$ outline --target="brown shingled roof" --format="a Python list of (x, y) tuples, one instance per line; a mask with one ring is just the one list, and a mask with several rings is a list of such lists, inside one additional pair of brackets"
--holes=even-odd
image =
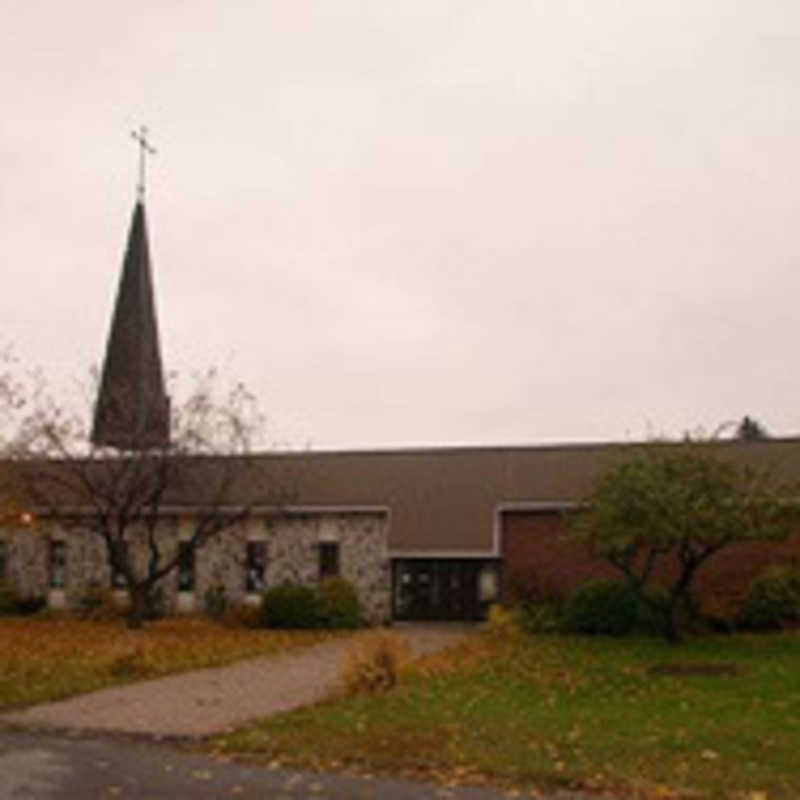
[[(501, 505), (574, 503), (585, 497), (595, 476), (640, 445), (619, 443), (522, 447), (474, 447), (362, 452), (315, 452), (255, 456), (260, 467), (285, 486), (295, 486), (295, 502), (300, 505), (379, 505), (391, 508), (390, 547), (393, 551), (491, 551), (495, 544), (493, 539), (495, 514)], [(757, 442), (723, 441), (710, 445), (721, 457), (758, 466), (773, 466), (784, 481), (800, 479), (800, 439), (772, 440)], [(244, 486), (232, 488), (234, 493), (247, 492)]]
[[(294, 508), (385, 507), (390, 513), (390, 549), (397, 553), (445, 552), (471, 554), (492, 553), (495, 515), (501, 507), (571, 504), (584, 498), (595, 476), (643, 443), (609, 443), (544, 446), (438, 448), (376, 451), (304, 452), (266, 453), (235, 457), (193, 457), (188, 460), (193, 475), (182, 487), (173, 488), (164, 502), (175, 507), (192, 508), (209, 501), (190, 487), (218, 486), (221, 471), (233, 477), (221, 502), (232, 505), (268, 504), (276, 494)], [(777, 477), (786, 483), (800, 480), (800, 438), (748, 442), (729, 440), (707, 444), (720, 457), (758, 467), (774, 467)]]

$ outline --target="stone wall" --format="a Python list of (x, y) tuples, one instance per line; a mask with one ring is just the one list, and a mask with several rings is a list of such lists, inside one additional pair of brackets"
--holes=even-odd
[[(222, 587), (230, 603), (256, 602), (259, 596), (246, 592), (246, 557), (248, 541), (264, 541), (266, 550), (265, 588), (289, 582), (314, 586), (319, 583), (319, 547), (322, 542), (338, 542), (340, 575), (356, 586), (365, 619), (374, 624), (389, 620), (391, 583), (388, 553), (388, 515), (382, 511), (350, 512), (289, 512), (250, 519), (210, 540), (195, 553), (195, 579), (193, 592), (179, 592), (177, 570), (160, 582), (167, 610), (202, 610), (207, 590)], [(48, 596), (53, 604), (73, 604), (90, 585), (110, 586), (110, 569), (107, 562), (105, 543), (99, 535), (83, 530), (54, 527), (38, 531), (2, 531), (0, 535), (6, 542), (6, 579), (22, 594)], [(192, 518), (165, 518), (158, 533), (165, 558), (174, 557), (180, 540), (192, 536)], [(49, 539), (66, 540), (66, 579), (63, 592), (50, 589)], [(128, 548), (136, 570), (144, 575), (148, 554), (144, 532), (131, 531)]]
[(340, 575), (353, 584), (357, 591), (365, 618), (374, 624), (390, 619), (391, 578), (388, 551), (388, 521), (386, 513), (333, 513), (319, 514), (309, 513), (288, 515), (263, 520), (268, 546), (267, 586), (274, 586), (286, 581), (315, 585), (319, 579), (319, 543), (324, 542), (338, 542)]
[(264, 541), (266, 549), (265, 587), (276, 586), (286, 582), (314, 586), (319, 583), (319, 545), (323, 542), (338, 542), (340, 575), (354, 585), (360, 600), (364, 617), (373, 624), (389, 620), (391, 583), (388, 553), (388, 520), (386, 514), (378, 512), (290, 512), (250, 520), (208, 543), (197, 555), (195, 599), (201, 602), (207, 590), (221, 585), (232, 602), (243, 602), (248, 598), (245, 587), (246, 541)]
[(43, 596), (46, 592), (48, 582), (47, 561), (47, 539), (26, 529), (11, 529), (0, 533), (5, 542), (6, 560), (5, 575), (0, 577), (8, 581), (23, 597)]

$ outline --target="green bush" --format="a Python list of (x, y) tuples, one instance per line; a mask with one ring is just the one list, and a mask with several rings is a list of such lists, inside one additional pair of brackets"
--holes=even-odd
[(262, 595), (261, 618), (263, 626), (270, 628), (302, 629), (318, 627), (321, 621), (319, 596), (313, 589), (306, 586), (285, 583), (279, 586), (268, 589)]
[(19, 597), (17, 603), (17, 614), (24, 616), (37, 614), (47, 607), (47, 600), (44, 596), (38, 595), (31, 595), (33, 596)]
[(5, 582), (0, 582), (0, 616), (10, 616), (14, 615), (23, 616), (35, 614), (44, 608), (47, 603), (45, 598), (37, 595), (27, 596), (22, 596), (11, 586)]
[(772, 630), (800, 624), (800, 570), (796, 567), (775, 565), (767, 568), (755, 578), (751, 585), (743, 608), (737, 620), (740, 627), (751, 630)]
[(512, 568), (507, 577), (507, 597), (510, 603), (515, 621), (520, 630), (534, 634), (558, 632), (562, 628), (563, 614), (566, 601), (565, 595), (557, 586), (557, 581), (535, 568)]
[(562, 604), (556, 601), (542, 601), (534, 603), (526, 603), (514, 608), (514, 617), (520, 629), (528, 633), (537, 634), (555, 633), (563, 629), (563, 613)]
[(358, 627), (360, 623), (360, 607), (358, 597), (354, 586), (348, 581), (340, 577), (332, 577), (324, 580), (320, 586), (319, 595), (320, 613), (323, 626), (337, 629)]
[(0, 582), (0, 616), (7, 616), (16, 614), (17, 598), (16, 593), (10, 585), (5, 582)]
[[(647, 594), (650, 604), (639, 603), (637, 630), (648, 634), (659, 635), (663, 632), (665, 622), (665, 610), (669, 604), (669, 594), (667, 589), (663, 586), (656, 584), (649, 588)], [(688, 633), (699, 634), (706, 634), (713, 630), (710, 620), (703, 618), (700, 605), (694, 593), (689, 590), (679, 598), (673, 613), (674, 618), (680, 630)]]
[(633, 631), (641, 622), (640, 604), (634, 592), (625, 584), (619, 581), (597, 580), (585, 584), (570, 596), (565, 609), (564, 618), (564, 628), (570, 632), (619, 636), (625, 635)]

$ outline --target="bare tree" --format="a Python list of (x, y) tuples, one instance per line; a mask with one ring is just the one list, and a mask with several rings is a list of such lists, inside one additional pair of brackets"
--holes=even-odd
[[(267, 474), (259, 460), (247, 457), (263, 432), (264, 420), (252, 395), (240, 383), (220, 396), (218, 373), (211, 370), (196, 380), (185, 401), (172, 408), (170, 438), (156, 447), (132, 445), (123, 451), (92, 443), (84, 421), (41, 395), (26, 409), (13, 442), (10, 461), (17, 490), (34, 509), (36, 514), (59, 524), (73, 536), (101, 537), (112, 576), (117, 576), (129, 593), (128, 625), (132, 628), (142, 627), (150, 609), (158, 583), (179, 568), (181, 556), (194, 558), (194, 552), (210, 540), (246, 521), (255, 506), (279, 506), (288, 499), (289, 487), (279, 487)], [(191, 521), (189, 534), (176, 546), (175, 520), (181, 511)], [(135, 557), (133, 545), (146, 550), (146, 558)]]

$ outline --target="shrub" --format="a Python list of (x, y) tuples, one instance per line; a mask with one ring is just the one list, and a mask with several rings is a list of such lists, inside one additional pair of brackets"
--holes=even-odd
[(28, 596), (19, 596), (17, 600), (17, 615), (26, 616), (37, 614), (47, 607), (47, 599), (41, 595), (32, 595)]
[(307, 586), (285, 583), (279, 586), (271, 588), (265, 591), (262, 597), (261, 616), (262, 623), (265, 627), (274, 628), (302, 629), (318, 627), (320, 623), (320, 605), (317, 593)]
[(260, 627), (262, 623), (261, 610), (259, 606), (247, 603), (242, 603), (230, 606), (220, 620), (228, 627), (233, 628), (243, 628), (254, 629)]
[(489, 607), (488, 614), (488, 629), (491, 634), (500, 637), (512, 636), (518, 632), (517, 620), (515, 614), (501, 604), (495, 603)]
[(556, 601), (543, 601), (535, 603), (526, 603), (516, 608), (514, 614), (517, 624), (521, 630), (532, 634), (555, 633), (561, 630), (563, 626), (563, 604)]
[(112, 590), (102, 587), (97, 582), (91, 582), (77, 598), (75, 604), (75, 609), (78, 615), (86, 619), (97, 620), (114, 620), (122, 614), (122, 608), (115, 598)]
[(221, 585), (217, 585), (208, 589), (204, 595), (204, 610), (205, 614), (215, 619), (221, 619), (226, 613), (229, 607), (229, 603), (225, 587)]
[(552, 577), (541, 573), (539, 569), (529, 567), (510, 571), (508, 578), (508, 597), (513, 607), (513, 612), (518, 628), (523, 631), (536, 634), (558, 632), (562, 626), (563, 611), (566, 601), (564, 594)]
[(754, 579), (738, 619), (740, 627), (752, 630), (763, 630), (778, 629), (800, 623), (800, 570), (796, 567), (774, 565), (767, 568)]
[(624, 583), (617, 581), (598, 580), (587, 583), (578, 589), (568, 600), (564, 617), (564, 628), (571, 632), (620, 636), (630, 633), (641, 620), (639, 602), (634, 592)]
[(5, 582), (0, 582), (0, 616), (7, 616), (16, 614), (17, 598), (16, 593), (10, 585)]
[[(648, 604), (640, 600), (638, 608), (638, 623), (636, 627), (645, 633), (657, 635), (663, 632), (668, 607), (670, 603), (668, 590), (664, 586), (655, 584), (646, 593)], [(671, 613), (673, 618), (681, 631), (692, 633), (708, 633), (712, 628), (711, 620), (703, 617), (700, 604), (692, 590), (686, 590), (678, 600)]]
[(355, 589), (350, 582), (340, 577), (332, 577), (324, 580), (320, 587), (319, 597), (321, 621), (325, 627), (341, 629), (358, 627), (360, 623), (360, 609), (358, 597)]
[(401, 668), (408, 658), (408, 647), (405, 639), (387, 631), (373, 631), (359, 636), (345, 653), (340, 666), (340, 686), (343, 693), (349, 695), (360, 693), (372, 693), (389, 690), (397, 683)]
[(12, 586), (5, 582), (0, 582), (0, 616), (7, 616), (16, 615), (25, 616), (34, 614), (40, 611), (46, 606), (47, 602), (45, 598), (37, 595), (25, 596), (20, 595)]

